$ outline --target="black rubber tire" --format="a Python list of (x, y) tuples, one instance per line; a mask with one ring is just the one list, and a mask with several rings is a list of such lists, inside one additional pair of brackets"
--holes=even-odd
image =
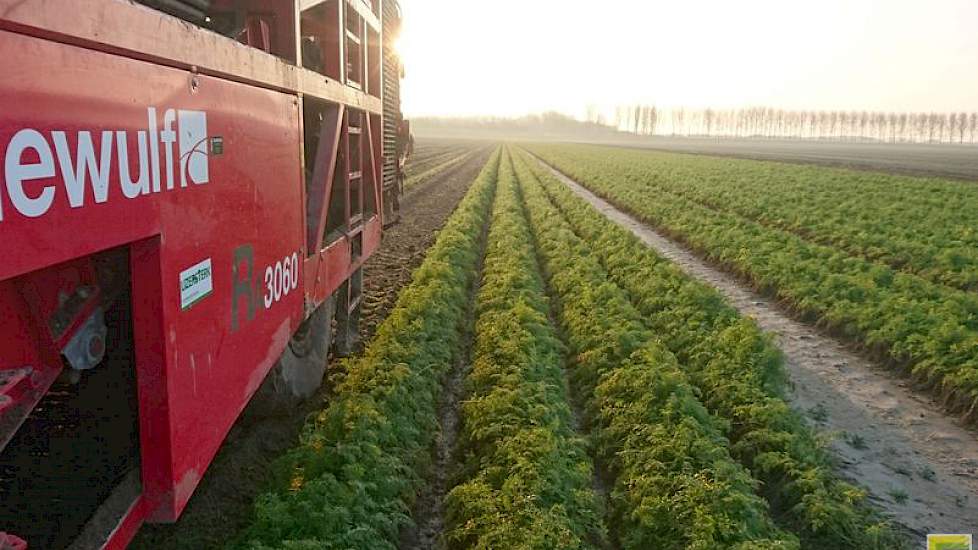
[(362, 268), (354, 273), (348, 281), (341, 286), (337, 293), (336, 304), (336, 322), (335, 349), (337, 357), (348, 357), (356, 353), (360, 341), (359, 328), (360, 315), (362, 307), (362, 300), (358, 301), (356, 307), (349, 311), (350, 300), (355, 298), (361, 294), (363, 272)]
[(331, 297), (314, 311), (296, 332), (278, 360), (263, 382), (252, 401), (252, 409), (261, 416), (280, 414), (286, 414), (303, 401), (313, 396), (322, 384), (328, 360), (329, 351), (333, 341), (332, 334), (332, 325), (335, 312), (335, 300)]

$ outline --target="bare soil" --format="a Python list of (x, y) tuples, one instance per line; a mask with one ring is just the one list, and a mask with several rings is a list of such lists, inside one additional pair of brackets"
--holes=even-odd
[(368, 341), (378, 324), (382, 321), (393, 306), (402, 287), (410, 282), (411, 274), (421, 263), (427, 250), (437, 237), (437, 232), (443, 225), (488, 159), (490, 149), (482, 149), (463, 163), (451, 166), (447, 170), (407, 191), (401, 201), (401, 221), (385, 231), (381, 249), (368, 260), (364, 269), (364, 301), (361, 316), (361, 341)]
[[(444, 547), (442, 536), (445, 528), (444, 499), (451, 487), (456, 465), (455, 448), (461, 424), (459, 405), (464, 393), (464, 380), (471, 367), (472, 330), (468, 330), (463, 343), (464, 352), (456, 361), (443, 386), (443, 393), (438, 409), (439, 429), (433, 451), (432, 468), (426, 484), (419, 493), (412, 512), (413, 524), (404, 529), (401, 534), (399, 547), (404, 550), (429, 550), (440, 549)], [(471, 327), (471, 308), (467, 318)]]
[(837, 459), (839, 474), (864, 488), (878, 507), (922, 544), (926, 533), (978, 533), (978, 437), (960, 422), (944, 414), (941, 404), (912, 388), (909, 381), (812, 326), (793, 319), (790, 313), (734, 276), (715, 268), (686, 248), (620, 210), (542, 162), (575, 193), (692, 276), (717, 288), (743, 315), (753, 318), (762, 329), (774, 335), (786, 358), (786, 366), (791, 382), (789, 400), (794, 408), (805, 415), (830, 440), (829, 447)]
[[(168, 525), (145, 525), (130, 547), (135, 549), (158, 550), (194, 548), (202, 550), (221, 548), (249, 521), (254, 498), (264, 489), (276, 459), (287, 450), (297, 444), (300, 431), (308, 415), (322, 408), (330, 390), (329, 383), (292, 415), (260, 418), (246, 410), (232, 430), (177, 523)], [(364, 272), (364, 301), (360, 324), (361, 342), (367, 342), (393, 306), (399, 291), (410, 282), (412, 272), (422, 261), (427, 250), (488, 157), (488, 149), (410, 190), (401, 201), (401, 218), (399, 223), (385, 231), (381, 249), (368, 260)]]

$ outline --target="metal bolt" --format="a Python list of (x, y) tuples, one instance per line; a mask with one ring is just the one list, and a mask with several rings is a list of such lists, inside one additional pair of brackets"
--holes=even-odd
[(105, 343), (102, 337), (96, 334), (91, 339), (89, 342), (89, 352), (90, 356), (96, 359), (100, 359), (103, 355), (105, 351)]

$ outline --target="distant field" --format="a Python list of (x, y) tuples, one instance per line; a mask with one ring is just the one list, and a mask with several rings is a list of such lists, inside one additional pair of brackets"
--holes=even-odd
[(851, 143), (847, 142), (821, 142), (797, 140), (784, 140), (656, 137), (642, 140), (630, 140), (617, 143), (617, 145), (700, 154), (730, 156), (763, 160), (779, 160), (789, 162), (810, 163), (859, 169), (877, 170), (903, 174), (936, 176), (972, 180), (978, 180), (978, 146), (964, 145)]

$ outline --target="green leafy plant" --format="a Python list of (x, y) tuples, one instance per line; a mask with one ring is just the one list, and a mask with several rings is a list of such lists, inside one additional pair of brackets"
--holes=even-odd
[(548, 317), (550, 311), (525, 220), (516, 195), (515, 180), (508, 158), (504, 158), (499, 171), (499, 182), (489, 233), (481, 286), (476, 301), (474, 361), (466, 380), (466, 399), (462, 407), (462, 426), (459, 448), (465, 456), (462, 481), (448, 493), (445, 504), (449, 526), (445, 537), (451, 547), (495, 549), (516, 548), (597, 548), (606, 538), (600, 503), (591, 488), (593, 468), (583, 439), (576, 435), (564, 382), (562, 345)]
[(458, 354), (464, 320), (489, 209), (494, 194), (499, 156), (495, 153), (447, 223), (386, 320), (380, 326), (363, 356), (344, 365), (348, 373), (325, 408), (306, 423), (298, 446), (283, 457), (270, 490), (257, 500), (252, 523), (232, 546), (243, 548), (396, 548), (399, 530), (410, 521), (409, 512), (428, 465), (430, 448), (437, 429), (436, 407), (441, 389), (440, 380)]
[(898, 488), (893, 488), (888, 493), (894, 501), (899, 504), (905, 504), (909, 499), (909, 494), (905, 490)]
[[(910, 370), (915, 377), (935, 388), (951, 409), (961, 411), (978, 421), (978, 297), (972, 291), (977, 274), (971, 225), (978, 208), (978, 190), (935, 180), (889, 177), (861, 180), (850, 172), (808, 167), (803, 170), (775, 163), (718, 159), (577, 145), (531, 145), (531, 150), (604, 198), (677, 239), (793, 307), (799, 315), (819, 323)], [(750, 204), (770, 204), (766, 196), (784, 196), (784, 202), (766, 214), (752, 210)], [(798, 182), (781, 187), (778, 173), (799, 173)], [(795, 220), (786, 210), (796, 206), (812, 212)], [(847, 228), (845, 235), (829, 234), (835, 226)], [(759, 191), (753, 179), (768, 183)], [(849, 202), (840, 205), (836, 195), (846, 197)], [(953, 209), (947, 216), (941, 208)]]
[(715, 290), (688, 277), (672, 263), (659, 256), (628, 232), (580, 199), (526, 155), (517, 156), (517, 171), (527, 187), (540, 187), (588, 249), (639, 312), (643, 323), (672, 351), (711, 413), (730, 421), (726, 434), (732, 441), (731, 454), (764, 483), (762, 493), (772, 505), (775, 517), (801, 536), (803, 542), (817, 547), (894, 548), (901, 544), (894, 532), (873, 513), (860, 490), (833, 477), (827, 454), (813, 433), (782, 399), (786, 380), (781, 353), (753, 322), (740, 318)]
[(596, 442), (596, 455), (614, 481), (610, 497), (609, 527), (623, 548), (798, 548), (797, 538), (775, 526), (765, 502), (754, 493), (758, 483), (729, 454), (724, 422), (708, 413), (674, 357), (642, 323), (640, 313), (630, 304), (625, 293), (608, 278), (608, 274), (547, 198), (540, 186), (516, 168), (544, 275), (555, 301), (557, 317), (572, 354), (571, 379), (579, 395), (584, 396), (586, 418)]

